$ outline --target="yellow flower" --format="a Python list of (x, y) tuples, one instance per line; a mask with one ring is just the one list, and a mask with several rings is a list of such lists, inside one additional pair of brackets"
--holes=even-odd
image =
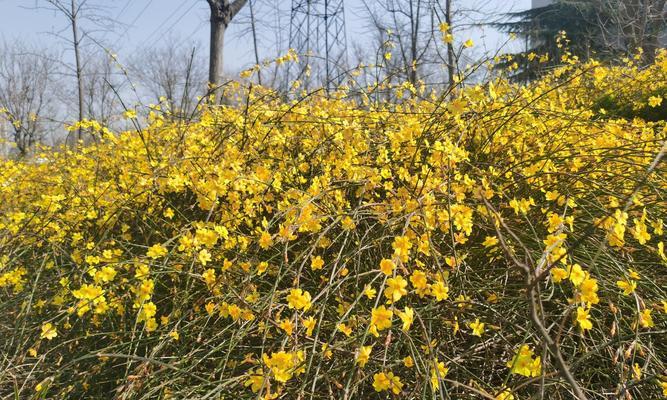
[(386, 309), (385, 306), (380, 306), (373, 309), (371, 315), (371, 323), (370, 321), (371, 329), (375, 331), (375, 332), (384, 330), (391, 327), (393, 315), (393, 311)]
[(415, 289), (424, 289), (428, 286), (426, 274), (423, 271), (419, 270), (414, 270), (410, 278), (410, 281)]
[(312, 316), (308, 318), (301, 321), (303, 325), (306, 329), (306, 336), (310, 337), (311, 336), (316, 325), (316, 320)]
[(464, 44), (463, 46), (466, 48), (470, 48), (470, 47), (474, 46), (474, 43), (472, 39), (468, 39)]
[(364, 294), (367, 298), (371, 299), (375, 298), (377, 291), (374, 289), (369, 285), (365, 285), (364, 290)]
[(667, 381), (660, 381), (660, 386), (662, 389), (662, 393), (664, 397), (667, 397)]
[(73, 296), (78, 299), (89, 300), (94, 301), (102, 298), (105, 291), (101, 287), (87, 284), (83, 284), (79, 289), (72, 291)]
[(423, 271), (419, 270), (415, 270), (410, 277), (410, 281), (415, 289), (416, 294), (421, 298), (430, 293), (430, 287), (428, 284), (426, 275)]
[(157, 309), (155, 304), (152, 302), (147, 302), (143, 304), (143, 305), (138, 316), (138, 320), (141, 322), (142, 321), (146, 321), (147, 322), (152, 319), (156, 314)]
[(345, 230), (352, 230), (356, 228), (356, 225), (354, 221), (351, 217), (347, 216), (341, 221), (342, 228)]
[(642, 371), (641, 368), (638, 363), (634, 363), (632, 368), (633, 372), (633, 379), (637, 381), (641, 380)]
[(589, 304), (590, 305), (599, 303), (599, 298), (597, 294), (598, 287), (597, 280), (591, 278), (587, 278), (580, 284), (579, 289), (581, 293), (580, 300)]
[(541, 359), (539, 356), (533, 359), (533, 352), (528, 345), (522, 345), (518, 353), (514, 356), (512, 360), (508, 361), (507, 366), (511, 369), (511, 373), (517, 374), (528, 377), (533, 377), (541, 375)]
[(653, 327), (655, 326), (651, 315), (651, 310), (649, 309), (645, 309), (640, 312), (639, 317), (639, 324), (644, 328), (648, 328)]
[(535, 200), (531, 197), (527, 199), (520, 199), (518, 200), (514, 198), (509, 202), (510, 207), (512, 207), (516, 215), (520, 213), (525, 215), (529, 211), (530, 207), (535, 205)]
[(210, 253), (206, 249), (202, 249), (198, 254), (198, 259), (201, 263), (201, 264), (205, 266), (208, 262), (212, 260), (212, 257)]
[(413, 248), (409, 238), (406, 236), (398, 236), (394, 238), (392, 246), (394, 250), (394, 255), (404, 262), (407, 262), (409, 258), (410, 249)]
[(341, 323), (339, 324), (338, 325), (338, 330), (345, 334), (348, 338), (352, 333), (352, 327), (347, 326), (345, 323)]
[(388, 259), (382, 259), (380, 263), (380, 268), (379, 268), (381, 272), (388, 276), (392, 276), (394, 268), (396, 267), (393, 261)]
[(554, 268), (553, 267), (550, 271), (552, 279), (555, 283), (559, 283), (564, 279), (568, 277), (568, 273), (565, 269), (558, 267)]
[(635, 218), (634, 221), (635, 225), (631, 231), (634, 238), (637, 240), (639, 244), (644, 244), (651, 239), (651, 235), (648, 232), (647, 226), (644, 222), (644, 218), (640, 219)]
[(284, 331), (289, 336), (291, 336), (293, 332), (294, 326), (293, 322), (289, 319), (286, 318), (281, 321), (278, 325), (278, 327)]
[(443, 362), (437, 362), (431, 366), (431, 379), (430, 377), (431, 384), (435, 391), (439, 386), (439, 382), (446, 377), (448, 373), (448, 369)]
[(284, 383), (291, 379), (295, 375), (299, 375), (305, 371), (305, 367), (301, 365), (305, 359), (305, 355), (303, 351), (299, 351), (290, 353), (283, 351), (272, 353), (270, 357), (264, 353), (262, 356), (263, 362), (271, 371), (276, 381), (279, 382)]
[(662, 97), (654, 96), (650, 96), (652, 97), (649, 97), (648, 103), (650, 107), (657, 107), (661, 105), (663, 100)]
[(395, 278), (390, 278), (386, 281), (387, 286), (384, 291), (384, 296), (389, 299), (389, 303), (394, 303), (400, 300), (401, 297), (407, 294), (406, 288), (408, 283), (404, 278), (400, 276), (396, 276)]
[(548, 232), (552, 233), (559, 229), (562, 224), (563, 224), (564, 220), (559, 214), (552, 212), (551, 212), (547, 214), (547, 228)]
[(244, 383), (244, 387), (250, 387), (253, 393), (256, 393), (260, 390), (265, 386), (266, 380), (263, 374), (261, 369), (258, 368), (254, 370), (250, 370), (248, 374), (247, 373), (248, 379)]
[(291, 289), (290, 293), (287, 297), (288, 306), (291, 310), (293, 308), (299, 310), (308, 310), (311, 306), (311, 296), (309, 292), (298, 289)]
[(151, 318), (147, 320), (145, 326), (147, 332), (152, 332), (156, 330), (158, 326), (157, 322), (156, 322), (155, 318)]
[(137, 117), (137, 115), (136, 111), (132, 109), (129, 109), (123, 112), (123, 117), (126, 119), (133, 119)]
[(261, 276), (262, 275), (265, 273), (269, 266), (268, 262), (264, 261), (261, 261), (257, 266), (257, 274)]
[(589, 310), (586, 309), (582, 307), (578, 307), (577, 310), (577, 321), (582, 330), (588, 330), (592, 329), (592, 323), (590, 320), (589, 314)]
[(574, 264), (569, 268), (570, 270), (569, 280), (576, 286), (578, 286), (583, 282), (586, 277), (586, 275), (579, 264)]
[(47, 322), (42, 325), (41, 329), (41, 333), (40, 337), (49, 340), (51, 340), (57, 336), (57, 331), (56, 329), (51, 323)]
[(166, 248), (161, 244), (155, 244), (149, 248), (146, 254), (149, 258), (155, 259), (159, 258), (167, 254), (168, 252)]
[(356, 361), (359, 366), (363, 368), (367, 363), (369, 360), (370, 355), (372, 350), (372, 345), (368, 346), (363, 346), (358, 349), (357, 354)]
[(164, 211), (163, 215), (165, 218), (172, 219), (175, 215), (174, 211), (172, 208), (168, 208)]
[(664, 244), (663, 242), (659, 242), (657, 245), (657, 252), (663, 261), (667, 263), (667, 256), (665, 253), (664, 248)]
[(399, 377), (394, 375), (392, 371), (387, 373), (382, 372), (374, 374), (374, 380), (373, 385), (374, 389), (378, 392), (391, 390), (395, 394), (400, 394), (403, 386), (401, 382)]
[(403, 360), (403, 365), (408, 368), (412, 368), (414, 365), (414, 361), (411, 356), (406, 356)]
[(240, 72), (239, 76), (244, 79), (246, 79), (252, 76), (254, 71), (253, 67)]
[(400, 310), (396, 312), (399, 317), (403, 323), (402, 328), (403, 331), (406, 332), (409, 330), (414, 320), (414, 311), (411, 307), (406, 307), (405, 306), (404, 311), (400, 311)]
[(495, 236), (486, 236), (485, 240), (482, 243), (483, 246), (488, 248), (496, 246), (499, 242), (499, 239)]
[(324, 265), (324, 261), (321, 256), (318, 256), (311, 258), (311, 269), (313, 270), (317, 270), (322, 269), (323, 265)]
[(431, 295), (435, 297), (437, 301), (441, 301), (447, 299), (448, 297), (449, 288), (441, 281), (438, 281), (431, 285)]
[(214, 269), (207, 269), (202, 273), (202, 277), (209, 288), (213, 286), (216, 282), (216, 274)]
[(267, 249), (273, 244), (273, 240), (269, 232), (265, 231), (263, 231), (260, 236), (259, 243), (259, 244), (261, 248), (266, 250)]
[(469, 328), (472, 329), (472, 335), (480, 337), (484, 331), (485, 324), (481, 322), (480, 321), (478, 317), (474, 322), (469, 323)]
[(608, 74), (606, 69), (602, 67), (598, 67), (594, 69), (593, 74), (595, 81), (598, 82), (602, 81)]
[(637, 285), (636, 281), (632, 280), (620, 280), (616, 282), (617, 286), (618, 287), (623, 290), (623, 295), (628, 296), (634, 292), (637, 286)]
[(515, 398), (511, 391), (509, 389), (505, 388), (503, 388), (500, 392), (495, 398), (495, 400), (515, 400)]
[(323, 343), (321, 347), (322, 353), (324, 358), (327, 359), (331, 359), (333, 355), (333, 353), (329, 347), (327, 343)]
[(291, 227), (287, 225), (281, 224), (279, 227), (278, 235), (282, 241), (288, 241), (295, 240), (297, 236), (293, 234)]

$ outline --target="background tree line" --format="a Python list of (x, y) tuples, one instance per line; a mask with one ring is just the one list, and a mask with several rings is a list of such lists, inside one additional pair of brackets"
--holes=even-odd
[[(86, 139), (77, 131), (63, 138), (63, 123), (74, 120), (93, 119), (110, 126), (123, 127), (122, 113), (138, 104), (165, 103), (177, 118), (191, 116), (202, 96), (212, 93), (219, 95), (218, 87), (238, 76), (238, 71), (223, 71), (223, 44), (233, 46), (238, 37), (224, 36), (232, 21), (242, 26), (241, 34), (252, 36), (254, 60), (257, 65), (287, 52), (290, 19), (284, 12), (286, 2), (274, 0), (209, 0), (211, 39), (209, 46), (175, 37), (159, 45), (147, 44), (122, 60), (114, 53), (114, 45), (104, 41), (105, 33), (128, 29), (110, 17), (107, 9), (88, 0), (38, 0), (38, 7), (48, 7), (60, 15), (66, 28), (54, 34), (65, 44), (64, 50), (54, 51), (23, 42), (0, 42), (0, 134), (16, 148), (11, 151), (23, 157), (38, 142), (53, 144), (67, 140)], [(354, 11), (361, 14), (369, 35), (363, 44), (357, 41), (348, 48), (347, 64), (338, 66), (342, 75), (361, 65), (356, 81), (371, 85), (377, 82), (423, 84), (442, 90), (452, 89), (462, 74), (475, 74), (478, 82), (499, 71), (486, 69), (470, 70), (465, 68), (497, 55), (495, 49), (465, 51), (465, 32), (480, 27), (492, 27), (518, 36), (523, 44), (521, 50), (501, 58), (497, 66), (509, 69), (516, 81), (529, 81), (558, 64), (564, 47), (555, 40), (561, 31), (567, 31), (569, 51), (582, 60), (594, 58), (614, 64), (642, 49), (642, 62), (650, 64), (657, 48), (666, 45), (667, 0), (557, 0), (546, 6), (509, 14), (500, 14), (489, 10), (490, 0), (467, 2), (452, 0), (362, 0)], [(286, 93), (286, 68), (271, 64), (251, 77), (257, 83)], [(321, 77), (311, 76), (307, 87), (324, 86)]]

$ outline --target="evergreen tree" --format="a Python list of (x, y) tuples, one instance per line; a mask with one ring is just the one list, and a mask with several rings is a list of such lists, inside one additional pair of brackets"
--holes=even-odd
[[(602, 45), (598, 39), (601, 34), (600, 30), (601, 20), (605, 18), (591, 1), (571, 1), (561, 0), (546, 6), (507, 14), (507, 20), (493, 25), (502, 31), (515, 34), (525, 39), (527, 47), (522, 52), (511, 54), (498, 64), (498, 68), (510, 68), (513, 72), (512, 79), (519, 81), (529, 81), (538, 77), (544, 70), (559, 64), (565, 47), (573, 55), (585, 60), (595, 55), (596, 58), (607, 58), (615, 56), (615, 52), (607, 46)], [(562, 32), (566, 32), (567, 40), (558, 40)]]

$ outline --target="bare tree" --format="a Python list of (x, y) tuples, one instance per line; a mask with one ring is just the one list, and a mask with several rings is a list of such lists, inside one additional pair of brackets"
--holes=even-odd
[[(249, 1), (250, 17), (250, 27), (252, 35), (253, 41), (253, 45), (255, 61), (258, 66), (260, 64), (260, 60), (258, 42), (257, 21), (255, 13), (255, 1), (251, 0)], [(262, 85), (261, 69), (257, 71), (257, 76), (259, 85)]]
[[(75, 64), (75, 70), (77, 85), (78, 119), (83, 121), (84, 117), (84, 93), (83, 70), (81, 56), (81, 37), (79, 29), (79, 25), (81, 12), (87, 1), (83, 0), (79, 2), (76, 0), (45, 0), (66, 18), (71, 28), (71, 37), (70, 41), (74, 52)], [(76, 135), (78, 140), (82, 140), (82, 132), (80, 127)]]
[(159, 101), (160, 98), (164, 98), (173, 114), (178, 117), (184, 117), (192, 114), (197, 103), (196, 96), (202, 94), (200, 90), (206, 81), (206, 72), (203, 59), (197, 51), (197, 46), (181, 45), (176, 44), (172, 39), (168, 44), (161, 47), (149, 47), (136, 52), (136, 56), (130, 60), (129, 69), (132, 77), (137, 79), (140, 95), (147, 95), (151, 101)]
[(83, 81), (84, 95), (83, 101), (85, 113), (88, 117), (101, 123), (105, 126), (109, 126), (112, 123), (113, 117), (121, 113), (122, 109), (118, 96), (122, 89), (124, 80), (118, 78), (118, 73), (114, 72), (113, 63), (110, 55), (105, 52), (97, 51), (91, 54), (84, 54), (87, 60), (85, 71), (82, 76)]
[(597, 17), (596, 23), (599, 27), (599, 38), (600, 44), (616, 51), (631, 53), (640, 48), (644, 51), (642, 57), (644, 62), (649, 63), (654, 61), (656, 50), (661, 47), (660, 38), (667, 34), (667, 0), (594, 0), (590, 2), (574, 2), (580, 7), (592, 7)]
[[(446, 40), (446, 53), (447, 61), (448, 79), (449, 91), (455, 86), (455, 80), (454, 78), (455, 74), (454, 56), (454, 50), (452, 40)], [(445, 4), (444, 9), (444, 16), (446, 27), (451, 30), (452, 24), (452, 0), (444, 0)]]
[(0, 49), (0, 117), (7, 122), (11, 138), (21, 156), (27, 155), (33, 146), (42, 140), (46, 134), (45, 127), (46, 117), (50, 117), (55, 113), (51, 95), (52, 91), (51, 83), (55, 73), (54, 64), (48, 56), (48, 51), (44, 49), (32, 49), (21, 43), (15, 43), (11, 45), (3, 43)]
[(409, 82), (415, 85), (423, 83), (433, 88), (447, 89), (455, 87), (457, 74), (461, 73), (459, 66), (465, 65), (465, 73), (469, 75), (469, 79), (481, 80), (488, 69), (484, 67), (476, 68), (467, 68), (482, 65), (481, 61), (494, 56), (496, 49), (489, 51), (482, 39), (482, 46), (476, 46), (472, 50), (465, 42), (478, 34), (485, 38), (484, 29), (492, 25), (488, 22), (504, 8), (512, 7), (511, 2), (498, 2), (494, 0), (469, 0), (465, 1), (445, 0), (362, 0), (370, 30), (375, 32), (374, 42), (376, 47), (390, 53), (384, 62), (385, 66), (383, 80), (390, 81)]
[(392, 31), (392, 41), (395, 46), (394, 55), (397, 59), (393, 63), (394, 68), (409, 82), (415, 85), (420, 78), (420, 71), (432, 56), (433, 47), (437, 45), (433, 33), (437, 28), (431, 22), (434, 18), (435, 9), (433, 0), (384, 0), (380, 6), (381, 12), (374, 19), (385, 30)]
[[(54, 33), (56, 36), (67, 43), (73, 52), (73, 62), (69, 72), (76, 78), (76, 105), (78, 120), (82, 120), (87, 117), (86, 112), (86, 61), (84, 57), (84, 43), (93, 44), (102, 48), (100, 43), (92, 37), (94, 33), (101, 31), (110, 31), (114, 23), (104, 12), (105, 5), (95, 4), (88, 0), (40, 0), (40, 4), (46, 4), (43, 8), (49, 9), (62, 15), (67, 22), (66, 28)], [(87, 30), (82, 29), (82, 22), (90, 23)], [(77, 132), (77, 139), (82, 139), (82, 131), (80, 128)]]
[(220, 92), (219, 87), (223, 80), (223, 64), (224, 36), (227, 28), (233, 19), (243, 7), (248, 0), (235, 0), (230, 3), (229, 0), (207, 0), (211, 10), (210, 27), (209, 83), (217, 90), (213, 91), (218, 99)]

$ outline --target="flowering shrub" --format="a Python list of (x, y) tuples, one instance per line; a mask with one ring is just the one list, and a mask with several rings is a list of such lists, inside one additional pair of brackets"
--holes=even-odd
[[(97, 143), (74, 150), (45, 151), (38, 162), (5, 160), (0, 167), (0, 282), (2, 350), (0, 396), (23, 398), (192, 398), (285, 399), (460, 398), (521, 399), (545, 393), (546, 398), (600, 398), (655, 399), (667, 391), (666, 365), (667, 261), (664, 248), (667, 185), (663, 157), (667, 135), (665, 118), (642, 119), (644, 110), (665, 114), (667, 83), (667, 53), (661, 53), (656, 64), (642, 70), (632, 64), (611, 68), (572, 61), (530, 86), (516, 86), (500, 78), (485, 85), (471, 85), (451, 97), (404, 85), (366, 91), (342, 90), (326, 98), (314, 94), (288, 103), (264, 88), (227, 88), (239, 106), (203, 107), (197, 121), (181, 122), (154, 106), (144, 127), (116, 134), (88, 120), (77, 124), (97, 135)], [(403, 95), (399, 102), (379, 103), (380, 89)], [(611, 100), (624, 106), (625, 118), (600, 105)]]

